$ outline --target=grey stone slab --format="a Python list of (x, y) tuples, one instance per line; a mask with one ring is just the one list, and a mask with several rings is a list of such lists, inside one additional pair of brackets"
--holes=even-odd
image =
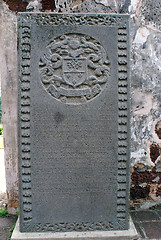
[(50, 232), (46, 233), (21, 233), (19, 230), (19, 218), (16, 224), (15, 228), (12, 235), (11, 240), (37, 240), (41, 239), (46, 240), (134, 240), (138, 239), (138, 235), (134, 225), (131, 218), (130, 217), (130, 221), (129, 230), (113, 231), (99, 231), (79, 232), (75, 232), (55, 233)]
[(19, 37), (19, 150), (20, 188), (20, 232), (62, 232), (124, 230), (129, 228), (128, 208), (129, 176), (129, 120), (128, 116), (129, 96), (129, 61), (128, 50), (129, 46), (128, 39), (128, 15), (84, 14), (68, 14), (20, 13), (18, 23)]

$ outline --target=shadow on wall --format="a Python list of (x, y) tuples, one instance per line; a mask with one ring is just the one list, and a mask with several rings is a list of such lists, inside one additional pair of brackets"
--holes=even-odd
[(22, 0), (4, 0), (4, 3), (5, 1), (11, 11), (19, 12), (23, 12), (26, 11), (26, 8), (28, 4), (27, 0), (26, 2)]
[[(20, 12), (25, 12), (27, 6), (30, 1), (31, 0), (4, 0), (8, 6), (11, 11)], [(55, 4), (55, 0), (41, 0), (42, 10), (45, 11), (54, 11), (56, 8)]]

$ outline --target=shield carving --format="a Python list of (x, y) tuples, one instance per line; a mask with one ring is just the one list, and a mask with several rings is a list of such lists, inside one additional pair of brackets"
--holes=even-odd
[(87, 62), (86, 58), (66, 58), (64, 59), (63, 60), (63, 76), (66, 83), (74, 87), (74, 88), (80, 85), (86, 80), (87, 76)]

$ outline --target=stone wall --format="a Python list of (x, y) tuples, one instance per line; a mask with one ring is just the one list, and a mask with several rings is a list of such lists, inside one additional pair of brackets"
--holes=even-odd
[(130, 13), (131, 53), (131, 95), (132, 99), (131, 108), (131, 170), (132, 174), (131, 189), (131, 205), (138, 204), (142, 207), (147, 207), (161, 202), (161, 83), (160, 79), (161, 61), (160, 57), (161, 49), (161, 29), (159, 20), (160, 18), (161, 0), (74, 0), (17, 0), (0, 0), (0, 45), (4, 47), (0, 51), (2, 61), (0, 73), (2, 84), (2, 104), (4, 131), (6, 171), (7, 179), (7, 191), (9, 202), (9, 210), (16, 210), (18, 204), (17, 173), (17, 137), (16, 133), (17, 127), (17, 74), (16, 31), (16, 13), (19, 11), (34, 11), (57, 12), (106, 13)]
[(0, 73), (2, 96), (2, 110), (3, 132), (4, 138), (5, 160), (6, 174), (7, 180), (6, 184), (8, 201), (8, 206), (9, 212), (14, 213), (17, 211), (18, 203), (18, 159), (17, 148), (18, 150), (17, 143), (17, 93), (18, 95), (17, 88), (17, 80), (18, 76), (17, 71), (17, 44), (16, 15), (7, 9), (6, 5), (0, 1), (0, 62)]
[(146, 206), (145, 199), (149, 200), (149, 205), (160, 201), (161, 193), (161, 117), (161, 81), (160, 77), (161, 65), (161, 30), (159, 20), (161, 17), (161, 0), (148, 0), (140, 1), (131, 1), (131, 5), (129, 8), (131, 15), (131, 85), (132, 107), (131, 122), (132, 130), (131, 134), (132, 146), (131, 162), (132, 168), (131, 199), (137, 202), (144, 202), (143, 206)]

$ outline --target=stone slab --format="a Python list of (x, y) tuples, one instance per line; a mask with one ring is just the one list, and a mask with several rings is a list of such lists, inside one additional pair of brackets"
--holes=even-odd
[(20, 180), (20, 232), (53, 232), (125, 230), (129, 228), (128, 210), (129, 200), (129, 131), (129, 48), (128, 31), (129, 15), (84, 14), (20, 13), (18, 22), (19, 36), (18, 42), (19, 46), (19, 158)]
[(11, 240), (41, 240), (39, 239), (48, 240), (134, 240), (138, 239), (138, 235), (133, 222), (131, 218), (130, 219), (130, 226), (129, 230), (117, 231), (104, 231), (84, 232), (75, 232), (55, 233), (51, 232), (47, 233), (21, 233), (19, 230), (19, 219), (18, 219), (14, 230), (12, 235)]

